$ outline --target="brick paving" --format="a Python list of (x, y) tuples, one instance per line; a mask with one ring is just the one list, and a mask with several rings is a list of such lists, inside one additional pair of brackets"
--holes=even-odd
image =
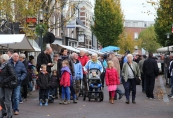
[[(125, 97), (122, 98), (122, 100), (117, 100), (113, 105), (108, 102), (108, 93), (105, 87), (104, 92), (105, 98), (103, 102), (91, 101), (90, 103), (88, 100), (84, 101), (83, 102), (82, 97), (80, 97), (77, 104), (70, 103), (72, 104), (68, 105), (61, 105), (59, 104), (59, 100), (55, 100), (55, 103), (49, 104), (49, 106), (45, 107), (46, 106), (40, 107), (38, 104), (38, 91), (33, 92), (31, 96), (29, 96), (28, 101), (23, 103), (24, 104), (20, 104), (19, 111), (20, 109), (20, 113), (18, 116), (14, 116), (14, 118), (173, 118), (173, 102), (171, 101), (167, 103), (164, 102), (160, 100), (153, 100), (147, 99), (143, 93), (141, 91), (141, 86), (137, 86), (137, 95), (136, 100), (137, 104), (128, 104), (130, 105), (125, 104)], [(124, 90), (122, 85), (120, 85), (120, 89)], [(157, 80), (156, 85), (157, 87), (159, 83)]]

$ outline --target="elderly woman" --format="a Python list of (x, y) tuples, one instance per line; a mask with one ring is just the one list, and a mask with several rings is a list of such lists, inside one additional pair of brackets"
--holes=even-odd
[(130, 103), (129, 100), (130, 91), (132, 90), (132, 103), (134, 103), (135, 105), (136, 101), (135, 103), (136, 91), (136, 82), (135, 77), (140, 77), (140, 71), (137, 63), (135, 62), (133, 62), (133, 56), (132, 54), (128, 54), (127, 56), (127, 60), (129, 60), (125, 63), (124, 64), (122, 70), (122, 76), (124, 80), (124, 84), (126, 99), (126, 103), (128, 104)]
[(12, 118), (12, 105), (11, 101), (12, 93), (12, 88), (10, 87), (10, 83), (11, 81), (16, 79), (15, 73), (13, 67), (12, 68), (11, 64), (7, 63), (9, 59), (9, 56), (7, 54), (3, 54), (2, 56), (1, 54), (0, 60), (1, 64), (0, 71), (0, 103), (2, 107), (2, 116), (1, 114), (0, 118)]

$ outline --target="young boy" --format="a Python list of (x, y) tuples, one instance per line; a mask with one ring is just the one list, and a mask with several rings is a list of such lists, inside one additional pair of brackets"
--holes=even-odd
[(41, 64), (41, 70), (38, 75), (37, 84), (40, 88), (39, 95), (40, 100), (40, 104), (38, 105), (42, 106), (43, 104), (43, 100), (45, 100), (45, 106), (48, 106), (48, 93), (51, 80), (50, 77), (49, 73), (46, 71), (47, 67), (47, 66), (43, 64), (42, 66)]

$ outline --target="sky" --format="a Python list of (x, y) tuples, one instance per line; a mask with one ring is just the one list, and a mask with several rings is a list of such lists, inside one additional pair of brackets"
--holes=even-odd
[[(156, 15), (156, 12), (152, 6), (146, 2), (148, 0), (121, 0), (121, 4), (122, 10), (124, 14), (125, 18), (125, 20), (137, 20), (150, 21), (154, 21), (155, 17), (154, 15)], [(147, 12), (147, 10), (149, 10), (153, 13), (149, 15), (145, 13), (141, 13), (143, 12)], [(94, 0), (90, 0), (92, 3), (94, 6)], [(144, 4), (144, 5), (142, 4), (143, 2)]]

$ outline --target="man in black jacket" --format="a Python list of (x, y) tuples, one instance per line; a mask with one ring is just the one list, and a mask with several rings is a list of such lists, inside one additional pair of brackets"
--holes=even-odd
[(50, 55), (52, 52), (52, 48), (51, 47), (47, 47), (45, 51), (40, 53), (37, 58), (37, 71), (40, 72), (41, 65), (43, 64), (47, 65), (47, 71), (50, 75), (51, 73), (51, 68), (53, 65), (52, 60)]
[(154, 99), (154, 94), (153, 94), (155, 83), (155, 79), (158, 75), (158, 71), (159, 72), (157, 63), (155, 59), (153, 59), (153, 54), (151, 53), (149, 53), (149, 55), (148, 59), (145, 60), (143, 66), (143, 72), (146, 76), (146, 96), (151, 99)]

